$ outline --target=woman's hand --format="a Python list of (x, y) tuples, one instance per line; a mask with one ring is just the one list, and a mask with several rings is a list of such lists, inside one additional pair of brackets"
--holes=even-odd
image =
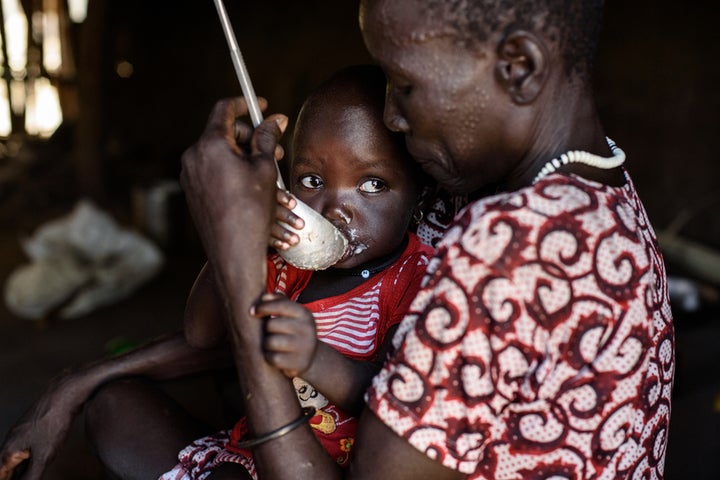
[(23, 480), (35, 480), (39, 479), (65, 439), (74, 418), (89, 394), (81, 375), (67, 374), (55, 378), (42, 396), (25, 414), (10, 431), (0, 449), (0, 480), (8, 480), (13, 477), (14, 470), (24, 462), (28, 460), (28, 468), (23, 476)]
[[(237, 119), (247, 114), (247, 107), (243, 98), (220, 100), (211, 114), (205, 130), (198, 141), (183, 154), (181, 161), (182, 167), (180, 179), (189, 209), (211, 265), (216, 266), (235, 262), (244, 255), (263, 260), (269, 240), (269, 231), (275, 217), (275, 188), (277, 177), (276, 159), (279, 154), (279, 139), (287, 125), (287, 117), (280, 115), (269, 116), (255, 129)], [(220, 274), (237, 273), (215, 269)], [(262, 108), (267, 104), (263, 99), (259, 99)]]
[(255, 317), (264, 318), (264, 336), (263, 345), (266, 361), (290, 378), (300, 376), (312, 366), (318, 345), (314, 318), (311, 312), (301, 305), (280, 294), (265, 294), (255, 306), (252, 313)]

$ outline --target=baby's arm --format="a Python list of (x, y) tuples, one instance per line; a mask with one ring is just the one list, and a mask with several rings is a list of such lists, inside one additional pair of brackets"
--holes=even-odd
[(364, 404), (362, 396), (380, 367), (381, 363), (359, 361), (348, 358), (326, 344), (317, 339), (313, 314), (301, 305), (280, 294), (266, 294), (254, 308), (253, 315), (265, 321), (265, 336), (263, 345), (267, 362), (280, 370), (289, 377), (299, 376), (311, 384), (334, 404), (351, 414), (359, 414)]
[[(377, 354), (374, 361), (362, 361), (349, 358), (323, 342), (318, 341), (318, 346), (312, 363), (306, 371), (299, 375), (332, 402), (350, 414), (358, 416), (365, 406), (364, 395), (371, 383), (374, 376), (379, 372), (385, 356)], [(380, 350), (386, 352), (390, 346), (392, 337), (396, 327), (392, 327), (386, 337)]]

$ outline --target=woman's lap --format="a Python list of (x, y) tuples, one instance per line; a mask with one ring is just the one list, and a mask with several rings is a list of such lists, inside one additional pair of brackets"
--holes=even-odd
[(140, 479), (157, 478), (174, 467), (178, 462), (177, 458), (178, 452), (195, 439), (207, 433), (211, 428), (195, 419), (174, 400), (152, 383), (136, 379), (114, 381), (100, 388), (89, 401), (85, 410), (87, 435), (102, 463), (114, 474), (127, 479)]

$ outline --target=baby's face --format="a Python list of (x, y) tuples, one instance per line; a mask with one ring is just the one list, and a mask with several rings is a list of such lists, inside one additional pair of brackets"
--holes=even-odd
[(414, 176), (416, 172), (414, 163), (394, 144), (377, 113), (358, 106), (349, 107), (328, 102), (328, 106), (321, 113), (304, 120), (295, 138), (293, 163), (291, 171), (291, 190), (300, 199), (328, 219), (344, 233), (349, 241), (349, 248), (344, 257), (336, 264), (335, 268), (352, 268), (395, 251), (403, 239), (417, 202), (418, 190)]

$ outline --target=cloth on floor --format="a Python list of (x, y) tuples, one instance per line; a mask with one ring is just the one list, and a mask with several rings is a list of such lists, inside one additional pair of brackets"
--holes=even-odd
[(29, 237), (21, 240), (21, 246), (30, 261), (12, 271), (5, 283), (4, 296), (7, 307), (14, 314), (22, 318), (35, 320), (54, 315), (65, 319), (78, 317), (127, 297), (158, 273), (164, 264), (164, 255), (156, 245), (136, 232), (120, 227), (110, 215), (96, 207), (90, 200), (84, 199), (78, 202), (70, 214), (42, 225)]

